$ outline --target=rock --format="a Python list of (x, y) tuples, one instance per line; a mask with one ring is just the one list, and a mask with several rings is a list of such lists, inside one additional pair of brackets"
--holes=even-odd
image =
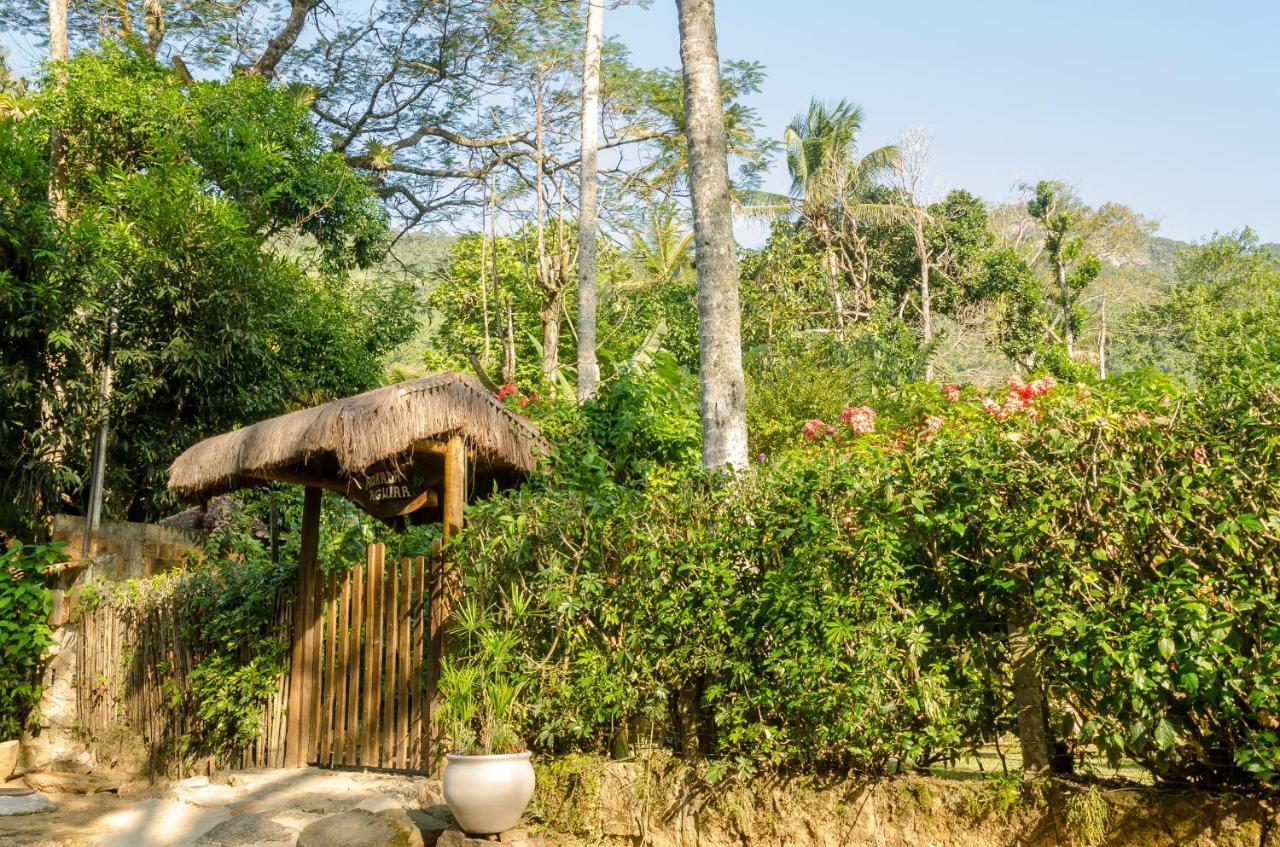
[(305, 812), (323, 814), (329, 814), (351, 810), (354, 806), (352, 798), (311, 792), (296, 797), (292, 803)]
[(136, 779), (124, 783), (119, 786), (117, 790), (117, 795), (122, 798), (139, 798), (159, 791), (164, 788), (164, 783), (153, 783), (149, 780), (145, 779)]
[(420, 809), (428, 809), (432, 807), (445, 804), (443, 793), (442, 784), (439, 780), (428, 780), (419, 784), (417, 791), (418, 805)]
[(28, 815), (54, 811), (58, 807), (50, 800), (41, 794), (33, 793), (23, 796), (0, 796), (0, 816), (9, 816)]
[(248, 847), (255, 845), (271, 843), (288, 844), (293, 840), (293, 831), (289, 829), (262, 813), (238, 815), (230, 818), (220, 823), (204, 834), (196, 843), (196, 847)]
[(299, 832), (307, 826), (318, 820), (323, 816), (291, 808), (273, 813), (271, 819), (293, 832)]
[(16, 739), (0, 742), (0, 782), (7, 780), (12, 776), (17, 767), (20, 750), (20, 742)]
[(545, 847), (545, 840), (540, 836), (532, 836), (524, 829), (509, 830), (498, 836), (496, 841), (491, 837), (487, 838), (470, 836), (455, 828), (443, 832), (436, 844), (436, 847), (492, 847), (496, 843), (508, 844), (514, 847)]
[(380, 795), (372, 797), (366, 798), (355, 805), (355, 809), (363, 810), (377, 813), (387, 811), (398, 811), (403, 809), (403, 805), (397, 797), (386, 795)]
[(53, 762), (54, 748), (50, 744), (24, 740), (20, 745), (18, 761), (18, 769), (28, 772), (42, 770), (48, 767)]
[(30, 787), (38, 791), (49, 793), (66, 793), (91, 794), (102, 791), (115, 791), (122, 785), (119, 780), (83, 774), (64, 773), (36, 772), (26, 774), (23, 779)]
[(303, 829), (298, 838), (297, 847), (424, 847), (422, 835), (402, 809), (375, 813), (362, 809), (354, 809), (321, 819)]
[(50, 765), (49, 770), (56, 773), (88, 774), (92, 771), (91, 758), (87, 750), (76, 754), (54, 758)]
[(447, 807), (432, 807), (441, 810), (439, 814), (422, 810), (407, 810), (407, 814), (411, 820), (418, 828), (423, 838), (426, 847), (434, 847), (443, 833), (451, 828), (456, 828), (456, 824), (447, 812)]
[(187, 780), (176, 784), (171, 794), (173, 798), (192, 805), (205, 808), (213, 808), (227, 806), (236, 800), (238, 796), (237, 790), (227, 785), (213, 785), (208, 783), (191, 786), (186, 786)]

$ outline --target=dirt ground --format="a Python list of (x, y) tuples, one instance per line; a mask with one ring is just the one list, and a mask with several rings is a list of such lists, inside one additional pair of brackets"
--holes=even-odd
[(229, 772), (210, 779), (198, 777), (151, 788), (133, 796), (119, 797), (112, 793), (84, 794), (45, 794), (58, 807), (55, 811), (30, 815), (0, 817), (0, 847), (189, 847), (215, 826), (235, 815), (263, 812), (271, 813), (271, 819), (295, 831), (322, 817), (335, 812), (394, 804), (418, 814), (418, 792), (425, 779), (394, 775), (309, 769), (296, 770)]

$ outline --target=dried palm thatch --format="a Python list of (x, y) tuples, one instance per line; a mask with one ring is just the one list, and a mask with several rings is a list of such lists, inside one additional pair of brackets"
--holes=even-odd
[(169, 488), (184, 499), (198, 500), (270, 479), (326, 478), (334, 482), (356, 479), (377, 466), (400, 462), (420, 444), (461, 434), (477, 459), (492, 467), (528, 472), (549, 449), (532, 423), (503, 406), (476, 378), (453, 372), (445, 372), (384, 387), (277, 417), (203, 440), (182, 453), (169, 468)]

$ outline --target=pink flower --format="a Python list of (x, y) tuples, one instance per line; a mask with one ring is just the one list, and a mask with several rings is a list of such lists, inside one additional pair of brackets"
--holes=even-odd
[(1193, 451), (1193, 458), (1195, 462), (1208, 465), (1207, 451), (1203, 445), (1197, 445)]
[(853, 434), (867, 434), (875, 431), (876, 412), (870, 407), (864, 406), (862, 407), (845, 407), (840, 414), (839, 419), (846, 424)]
[(517, 393), (518, 389), (514, 383), (509, 383), (502, 386), (497, 393), (497, 398), (500, 403), (505, 401), (506, 398), (511, 395)]
[(949, 402), (957, 402), (960, 397), (960, 389), (957, 383), (949, 383), (942, 386), (942, 393), (945, 399)]
[(1010, 416), (1027, 408), (1028, 404), (1021, 394), (1016, 392), (1011, 392), (1006, 398), (1005, 402), (1001, 410), (1005, 417)]
[(1042, 396), (1052, 389), (1056, 384), (1052, 377), (1044, 377), (1031, 382), (1029, 388), (1033, 397), (1037, 397)]
[(990, 398), (983, 398), (981, 406), (984, 410), (995, 417), (1000, 417), (1001, 411), (1002, 411), (1000, 405)]
[(824, 422), (817, 419), (812, 419), (805, 423), (802, 429), (802, 436), (808, 440), (814, 441), (823, 436), (833, 432), (833, 429)]
[(927, 416), (924, 421), (924, 426), (927, 432), (937, 432), (943, 427), (944, 419), (939, 416)]

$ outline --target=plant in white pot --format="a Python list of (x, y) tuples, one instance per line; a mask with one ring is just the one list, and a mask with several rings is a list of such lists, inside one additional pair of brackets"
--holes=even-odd
[(452, 752), (448, 754), (443, 776), (443, 795), (456, 821), (464, 831), (475, 834), (493, 834), (515, 828), (534, 794), (535, 778), (530, 756), (520, 736), (516, 721), (516, 702), (521, 686), (503, 675), (489, 672), (475, 665), (446, 662), (442, 663), (440, 688), (443, 695), (443, 713), (449, 733)]

